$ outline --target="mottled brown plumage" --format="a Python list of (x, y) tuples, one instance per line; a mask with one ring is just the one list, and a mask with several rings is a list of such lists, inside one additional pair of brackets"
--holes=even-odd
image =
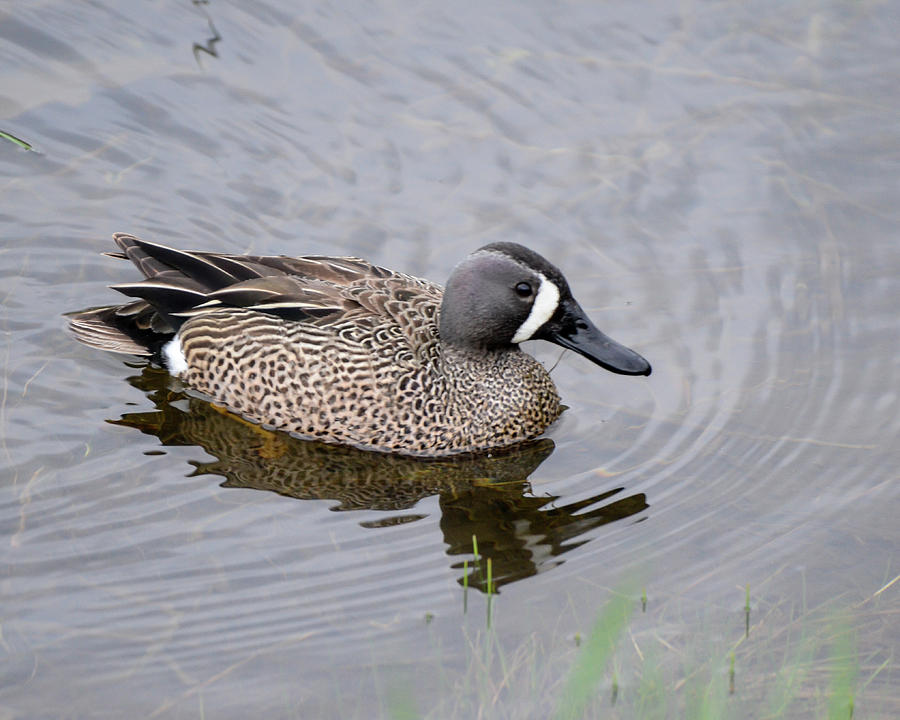
[(439, 285), (370, 264), (357, 258), (241, 256), (176, 250), (119, 233), (114, 238), (121, 251), (110, 255), (133, 261), (146, 279), (113, 287), (138, 301), (72, 314), (69, 324), (79, 340), (96, 348), (158, 358), (190, 388), (245, 418), (304, 437), (380, 451), (432, 456), (479, 451), (520, 442), (541, 434), (561, 413), (560, 399), (546, 369), (511, 340), (523, 330), (575, 349), (616, 372), (647, 374), (650, 366), (635, 353), (613, 343), (612, 350), (631, 354), (600, 358), (581, 347), (584, 321), (561, 273), (542, 258), (520, 246), (504, 243), (484, 247), (461, 264), (450, 282), (447, 302)]

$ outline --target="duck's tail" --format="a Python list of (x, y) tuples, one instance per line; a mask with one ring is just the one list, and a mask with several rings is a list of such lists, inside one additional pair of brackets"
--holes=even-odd
[(153, 357), (174, 332), (146, 302), (139, 301), (122, 305), (94, 308), (67, 314), (70, 329), (77, 340), (91, 347), (111, 352), (147, 357)]

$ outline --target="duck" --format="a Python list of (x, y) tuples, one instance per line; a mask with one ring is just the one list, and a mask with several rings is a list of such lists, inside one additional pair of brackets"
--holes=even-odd
[(472, 252), (453, 269), (445, 286), (373, 264), (357, 257), (243, 255), (178, 249), (123, 233), (112, 236), (118, 250), (104, 254), (133, 263), (144, 279), (110, 285), (130, 301), (71, 313), (67, 320), (75, 338), (88, 346), (160, 364), (190, 392), (253, 423), (308, 439), (384, 453), (428, 457), (482, 453), (528, 441), (543, 434), (565, 409), (545, 365), (519, 348), (524, 341), (544, 340), (574, 351), (614, 374), (648, 376), (652, 368), (644, 357), (601, 332), (577, 303), (561, 270), (536, 252), (515, 242), (493, 242)]

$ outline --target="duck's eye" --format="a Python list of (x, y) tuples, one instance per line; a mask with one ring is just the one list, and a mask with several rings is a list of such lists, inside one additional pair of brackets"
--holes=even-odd
[(528, 297), (532, 295), (532, 288), (530, 284), (526, 282), (521, 282), (516, 285), (515, 290), (518, 295), (523, 298)]

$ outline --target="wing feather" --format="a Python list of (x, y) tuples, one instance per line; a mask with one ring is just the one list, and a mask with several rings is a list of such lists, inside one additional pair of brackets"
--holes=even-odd
[(432, 345), (437, 340), (437, 318), (443, 290), (439, 285), (372, 264), (356, 257), (304, 256), (299, 257), (240, 255), (180, 250), (140, 239), (128, 233), (116, 233), (113, 238), (120, 251), (105, 253), (113, 258), (130, 260), (144, 276), (144, 280), (117, 284), (110, 287), (137, 300), (122, 305), (73, 315), (69, 323), (77, 337), (88, 344), (130, 354), (150, 354), (149, 347), (165, 339), (189, 318), (228, 308), (243, 308), (325, 328), (333, 324), (356, 323), (370, 328), (396, 326), (414, 349)]

